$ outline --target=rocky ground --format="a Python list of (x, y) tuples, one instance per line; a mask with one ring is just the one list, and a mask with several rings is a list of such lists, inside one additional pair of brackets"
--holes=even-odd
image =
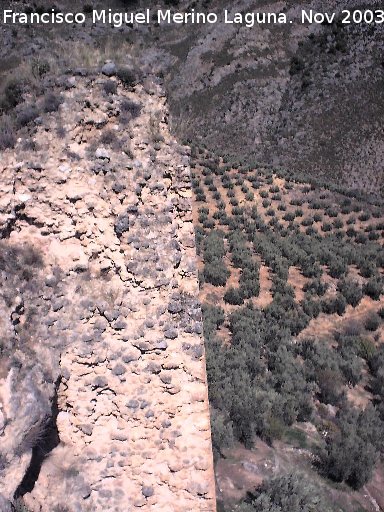
[[(15, 149), (3, 152), (1, 159), (2, 178), (1, 213), (2, 252), (0, 257), (2, 286), (7, 292), (1, 302), (2, 356), (0, 398), (1, 471), (0, 492), (4, 512), (14, 498), (21, 497), (32, 512), (59, 510), (72, 512), (106, 510), (215, 511), (214, 483), (200, 306), (197, 300), (198, 289), (192, 216), (188, 148), (179, 146), (168, 133), (166, 101), (160, 85), (150, 78), (130, 92), (116, 79), (97, 74), (88, 77), (68, 75), (59, 93), (61, 106), (57, 112), (41, 115), (36, 132), (28, 138), (20, 138)], [(113, 93), (107, 93), (106, 81), (114, 83)]]

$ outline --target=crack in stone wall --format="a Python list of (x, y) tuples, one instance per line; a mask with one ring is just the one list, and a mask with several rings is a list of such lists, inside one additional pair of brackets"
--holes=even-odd
[[(38, 383), (46, 399), (59, 375), (57, 426), (60, 442), (45, 459), (32, 491), (23, 497), (31, 511), (47, 512), (63, 505), (69, 512), (138, 510), (210, 512), (216, 510), (201, 312), (198, 300), (198, 285), (192, 214), (188, 148), (179, 146), (168, 132), (166, 101), (160, 85), (148, 79), (129, 93), (118, 82), (118, 92), (111, 98), (102, 94), (102, 78), (72, 78), (65, 91), (59, 113), (48, 116), (34, 138), (39, 149), (35, 154), (5, 153), (3, 166), (5, 190), (1, 200), (1, 222), (9, 244), (27, 243), (41, 252), (45, 263), (42, 272), (43, 288), (34, 296), (44, 336), (31, 340), (34, 357), (38, 358), (42, 375), (49, 372), (51, 384)], [(128, 124), (123, 124), (120, 113), (124, 99), (140, 104), (142, 113)], [(23, 421), (16, 413), (8, 420), (0, 436), (10, 436), (13, 428), (23, 428)], [(20, 482), (31, 455), (30, 451), (22, 467), (13, 460), (12, 467)], [(17, 389), (4, 393), (6, 378), (0, 391), (12, 401)], [(7, 499), (12, 499), (12, 489), (3, 487), (0, 491)], [(6, 370), (16, 372), (10, 363)], [(4, 474), (12, 466), (5, 464)]]

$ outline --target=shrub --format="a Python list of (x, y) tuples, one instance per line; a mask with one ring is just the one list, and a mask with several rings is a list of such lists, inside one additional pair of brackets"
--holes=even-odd
[(337, 258), (333, 258), (329, 265), (329, 275), (334, 278), (339, 278), (345, 274), (347, 270), (347, 266), (343, 260)]
[(244, 301), (242, 294), (239, 289), (236, 289), (232, 287), (230, 287), (226, 292), (224, 295), (224, 301), (229, 304), (234, 305), (241, 305), (245, 302)]
[(326, 447), (321, 456), (322, 467), (326, 475), (337, 482), (346, 482), (354, 488), (358, 489), (368, 482), (372, 475), (372, 471), (378, 457), (378, 453), (381, 448), (381, 435), (383, 424), (376, 409), (371, 406), (362, 411), (346, 406), (339, 411), (337, 418), (337, 430), (326, 438)]
[(0, 150), (3, 150), (11, 148), (15, 146), (17, 140), (14, 128), (11, 123), (8, 119), (2, 118), (4, 119), (0, 119)]
[(364, 293), (368, 296), (374, 300), (379, 300), (382, 292), (383, 288), (382, 282), (377, 278), (370, 278), (364, 286), (363, 289)]
[(343, 295), (347, 302), (349, 304), (355, 307), (359, 304), (363, 296), (362, 290), (360, 286), (357, 282), (347, 279), (343, 279), (338, 282), (338, 291)]
[(132, 68), (126, 67), (120, 67), (117, 71), (117, 76), (123, 84), (124, 86), (128, 88), (132, 88), (137, 84), (138, 80), (138, 79), (135, 72)]
[(323, 232), (328, 232), (332, 230), (332, 225), (329, 223), (323, 223), (322, 227), (321, 228)]
[(361, 276), (365, 278), (369, 278), (374, 276), (376, 272), (376, 267), (374, 263), (372, 261), (368, 260), (364, 260), (360, 265), (359, 267)]
[(238, 512), (307, 512), (312, 511), (331, 512), (332, 508), (320, 491), (318, 487), (311, 483), (304, 475), (296, 474), (286, 474), (265, 482), (255, 491), (250, 493), (244, 504), (240, 505)]
[(294, 213), (295, 217), (302, 217), (303, 215), (303, 210), (300, 208), (297, 209), (296, 208)]
[(356, 243), (361, 244), (365, 244), (367, 241), (367, 236), (363, 233), (358, 233), (355, 239)]
[(139, 116), (141, 111), (141, 105), (131, 100), (125, 99), (121, 101), (120, 105), (120, 109), (122, 113), (127, 114), (129, 115), (131, 119), (133, 119)]
[(7, 112), (15, 108), (18, 104), (22, 102), (23, 98), (23, 94), (25, 90), (25, 82), (22, 80), (14, 78), (7, 82), (6, 86), (4, 88), (0, 97), (0, 111)]
[(368, 236), (368, 238), (370, 241), (374, 241), (379, 239), (380, 237), (379, 233), (372, 231), (371, 231)]
[(319, 397), (322, 402), (326, 404), (336, 405), (340, 404), (343, 394), (343, 382), (342, 377), (339, 371), (329, 368), (324, 368), (317, 371), (317, 375), (316, 380), (319, 387), (320, 393)]
[(117, 85), (115, 81), (111, 80), (107, 80), (103, 82), (102, 86), (104, 91), (107, 95), (116, 94), (117, 90)]
[(312, 226), (314, 222), (315, 221), (311, 218), (304, 218), (301, 223), (301, 225), (305, 227), (310, 226)]
[(35, 59), (32, 61), (31, 70), (33, 75), (36, 79), (40, 79), (46, 74), (50, 71), (51, 67), (48, 61), (41, 59)]
[(329, 286), (325, 283), (324, 283), (319, 279), (315, 279), (311, 281), (306, 283), (305, 283), (303, 288), (304, 292), (307, 292), (315, 294), (319, 296), (323, 296), (327, 290)]
[(83, 7), (83, 13), (87, 14), (91, 14), (92, 13), (94, 8), (93, 7), (91, 4), (85, 4)]
[(314, 300), (304, 300), (302, 303), (303, 310), (305, 314), (312, 318), (317, 318), (319, 315), (321, 311), (321, 306), (319, 302)]
[(343, 221), (340, 219), (336, 219), (333, 224), (333, 226), (337, 229), (341, 229), (344, 225)]
[(206, 263), (204, 267), (204, 277), (205, 281), (214, 285), (215, 286), (225, 286), (226, 282), (230, 275), (230, 273), (226, 267), (225, 267), (224, 263), (220, 261), (221, 262), (210, 263)]
[(341, 317), (344, 313), (346, 308), (346, 301), (344, 297), (340, 294), (339, 293), (336, 297), (327, 299), (322, 301), (322, 309), (324, 313), (328, 314), (332, 314), (337, 313)]
[(338, 214), (337, 210), (333, 208), (330, 208), (325, 211), (327, 212), (325, 212), (328, 217), (336, 218), (338, 215)]
[(59, 108), (63, 101), (59, 94), (52, 93), (48, 93), (45, 97), (43, 103), (43, 111), (46, 113), (56, 112)]
[(100, 143), (104, 145), (113, 146), (117, 141), (117, 137), (116, 132), (115, 130), (107, 129), (102, 134), (100, 138)]
[(356, 236), (357, 234), (356, 230), (353, 228), (348, 228), (346, 231), (346, 235), (350, 238), (352, 238)]
[(211, 425), (212, 443), (214, 458), (216, 459), (222, 456), (222, 452), (223, 448), (228, 448), (232, 446), (234, 442), (233, 426), (231, 421), (221, 412), (212, 407), (211, 414)]
[(39, 116), (39, 112), (36, 106), (32, 105), (26, 105), (24, 108), (20, 109), (16, 117), (16, 123), (17, 127), (21, 128), (31, 123)]
[(378, 328), (381, 322), (380, 317), (375, 313), (371, 313), (366, 319), (364, 323), (365, 329), (369, 331), (376, 331)]
[(368, 212), (365, 212), (361, 214), (358, 217), (358, 219), (361, 221), (365, 221), (369, 220), (371, 216), (370, 215)]
[(295, 218), (295, 214), (292, 212), (287, 212), (283, 217), (283, 218), (285, 221), (292, 222)]

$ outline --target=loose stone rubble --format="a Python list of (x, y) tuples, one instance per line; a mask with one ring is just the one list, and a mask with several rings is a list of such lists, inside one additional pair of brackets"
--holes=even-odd
[[(188, 148), (179, 146), (168, 132), (166, 102), (160, 85), (150, 79), (128, 92), (116, 78), (117, 93), (106, 95), (103, 91), (104, 76), (70, 78), (59, 112), (45, 115), (34, 139), (37, 149), (26, 151), (20, 146), (1, 155), (2, 189), (0, 200), (0, 231), (4, 248), (40, 255), (41, 259), (33, 268), (33, 287), (21, 286), (12, 303), (2, 303), (2, 333), (9, 341), (11, 356), (0, 366), (0, 498), (9, 501), (21, 494), (31, 512), (60, 510), (72, 512), (103, 511), (210, 512), (216, 510), (204, 352), (192, 218)], [(40, 438), (48, 446), (40, 447), (44, 454), (36, 472)]]

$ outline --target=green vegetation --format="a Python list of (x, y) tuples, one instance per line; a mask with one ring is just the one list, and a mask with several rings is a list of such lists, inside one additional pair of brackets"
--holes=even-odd
[(288, 474), (286, 475), (274, 478), (266, 482), (254, 492), (250, 493), (245, 502), (233, 509), (233, 512), (318, 512), (335, 512), (316, 486), (303, 475), (299, 474)]
[[(367, 233), (376, 233), (378, 237), (366, 237), (367, 226), (356, 225), (352, 234), (347, 226), (350, 211), (361, 211), (364, 207), (353, 198), (322, 193), (313, 185), (300, 188), (294, 183), (281, 181), (276, 185), (273, 174), (264, 169), (257, 173), (245, 168), (227, 169), (211, 159), (208, 169), (200, 154), (194, 168), (193, 185), (197, 198), (204, 196), (206, 203), (199, 210), (196, 238), (203, 265), (202, 289), (205, 281), (217, 287), (222, 303), (205, 304), (203, 311), (210, 402), (212, 409), (212, 433), (215, 458), (219, 458), (237, 440), (250, 449), (258, 437), (273, 446), (278, 439), (313, 452), (313, 469), (321, 477), (358, 489), (367, 483), (384, 448), (381, 440), (384, 436), (384, 352), (377, 342), (384, 313), (373, 301), (379, 301), (383, 290), (382, 270), (384, 262), (380, 222), (371, 223)], [(291, 474), (266, 483), (234, 510), (243, 511), (328, 510), (316, 493), (311, 495), (319, 501), (306, 505), (289, 501), (296, 487), (304, 502), (306, 485)], [(321, 337), (312, 331), (308, 337), (302, 333), (320, 316), (339, 326)], [(319, 437), (317, 443), (307, 443), (305, 433), (296, 426), (302, 422), (310, 422), (316, 427)], [(355, 388), (367, 396), (365, 405), (358, 407), (349, 400), (349, 393)], [(261, 280), (261, 266), (268, 268), (270, 298), (266, 299), (265, 283)], [(368, 313), (346, 321), (363, 302), (369, 305)], [(359, 222), (371, 222), (374, 206), (359, 216)], [(215, 197), (211, 191), (221, 183), (225, 192)], [(224, 325), (228, 333), (225, 345), (220, 331)], [(277, 492), (287, 484), (292, 486), (290, 493)], [(250, 186), (254, 190), (254, 200), (246, 198)], [(289, 440), (292, 432), (300, 432), (295, 442)], [(235, 200), (230, 214), (227, 205)], [(291, 275), (293, 267), (299, 280)]]

